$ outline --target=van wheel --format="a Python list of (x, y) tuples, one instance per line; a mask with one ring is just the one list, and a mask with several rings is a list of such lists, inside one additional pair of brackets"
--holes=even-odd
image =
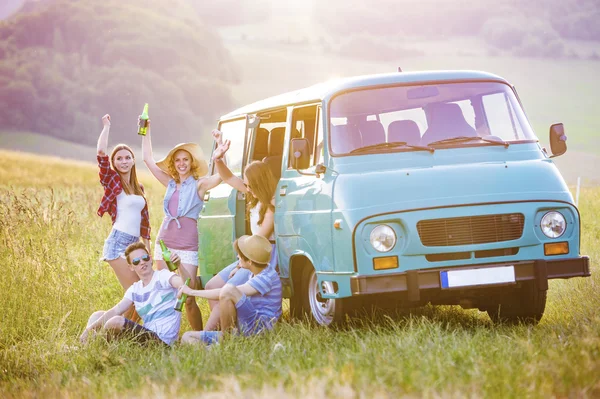
[[(326, 326), (330, 326), (341, 323), (344, 319), (343, 299), (326, 299), (322, 297), (318, 284), (317, 275), (314, 269), (311, 267), (304, 271), (304, 275), (302, 287), (302, 297), (301, 295), (303, 309), (307, 311), (311, 320), (320, 325)], [(325, 292), (334, 292), (333, 285), (329, 282), (323, 282), (321, 285)]]
[(544, 313), (547, 295), (547, 290), (540, 291), (534, 281), (528, 281), (523, 283), (522, 287), (516, 291), (515, 295), (510, 298), (503, 299), (497, 305), (487, 308), (487, 313), (494, 323), (517, 324), (521, 323), (535, 325), (540, 321)]

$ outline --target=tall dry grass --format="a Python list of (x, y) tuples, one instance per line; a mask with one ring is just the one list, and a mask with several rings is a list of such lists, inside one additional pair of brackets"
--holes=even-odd
[[(103, 242), (110, 229), (110, 218), (99, 219), (95, 213), (101, 194), (95, 166), (11, 152), (0, 152), (0, 293), (0, 397), (188, 397), (201, 396), (362, 398), (367, 397), (600, 397), (600, 277), (595, 261), (592, 278), (551, 281), (546, 312), (539, 326), (494, 326), (483, 313), (452, 307), (430, 307), (389, 315), (374, 314), (355, 321), (347, 329), (333, 330), (289, 321), (286, 316), (273, 332), (256, 338), (231, 340), (207, 350), (203, 347), (183, 348), (139, 347), (129, 342), (108, 343), (98, 338), (83, 348), (77, 339), (91, 311), (110, 307), (119, 300), (123, 292), (108, 265), (99, 262)], [(581, 252), (600, 259), (600, 189), (583, 189), (580, 201), (583, 234)], [(163, 189), (144, 174), (153, 227), (160, 224)], [(200, 302), (206, 316), (206, 302)], [(190, 328), (184, 320), (183, 330)]]

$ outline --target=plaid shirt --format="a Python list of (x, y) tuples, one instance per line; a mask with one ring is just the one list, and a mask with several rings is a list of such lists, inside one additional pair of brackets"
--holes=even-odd
[[(97, 214), (101, 217), (107, 212), (109, 213), (112, 219), (112, 223), (114, 224), (117, 214), (117, 197), (123, 190), (120, 175), (110, 167), (109, 156), (97, 156), (97, 157), (99, 169), (100, 182), (104, 188), (104, 193)], [(141, 212), (142, 219), (140, 229), (140, 236), (146, 239), (150, 239), (150, 228), (148, 207), (146, 202), (146, 204)]]

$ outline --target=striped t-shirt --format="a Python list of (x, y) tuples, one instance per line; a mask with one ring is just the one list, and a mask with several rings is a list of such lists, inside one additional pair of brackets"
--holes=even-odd
[(176, 274), (166, 269), (155, 271), (149, 284), (144, 286), (141, 280), (136, 282), (128, 288), (125, 294), (125, 298), (133, 301), (137, 312), (144, 322), (144, 327), (154, 332), (165, 342), (170, 345), (177, 339), (180, 327), (181, 313), (173, 310), (177, 300), (176, 296), (177, 290), (170, 285), (169, 279)]
[(251, 277), (248, 282), (249, 285), (258, 291), (258, 294), (250, 296), (249, 299), (256, 310), (259, 316), (272, 320), (271, 326), (281, 316), (282, 310), (282, 288), (279, 276), (274, 267), (266, 267), (263, 271)]

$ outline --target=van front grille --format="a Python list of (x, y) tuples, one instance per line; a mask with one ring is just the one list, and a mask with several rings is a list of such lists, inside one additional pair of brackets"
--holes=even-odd
[(422, 220), (417, 223), (417, 228), (422, 244), (429, 247), (449, 246), (479, 244), (508, 241), (520, 238), (522, 236), (524, 225), (524, 215), (520, 213), (474, 216), (451, 218)]

